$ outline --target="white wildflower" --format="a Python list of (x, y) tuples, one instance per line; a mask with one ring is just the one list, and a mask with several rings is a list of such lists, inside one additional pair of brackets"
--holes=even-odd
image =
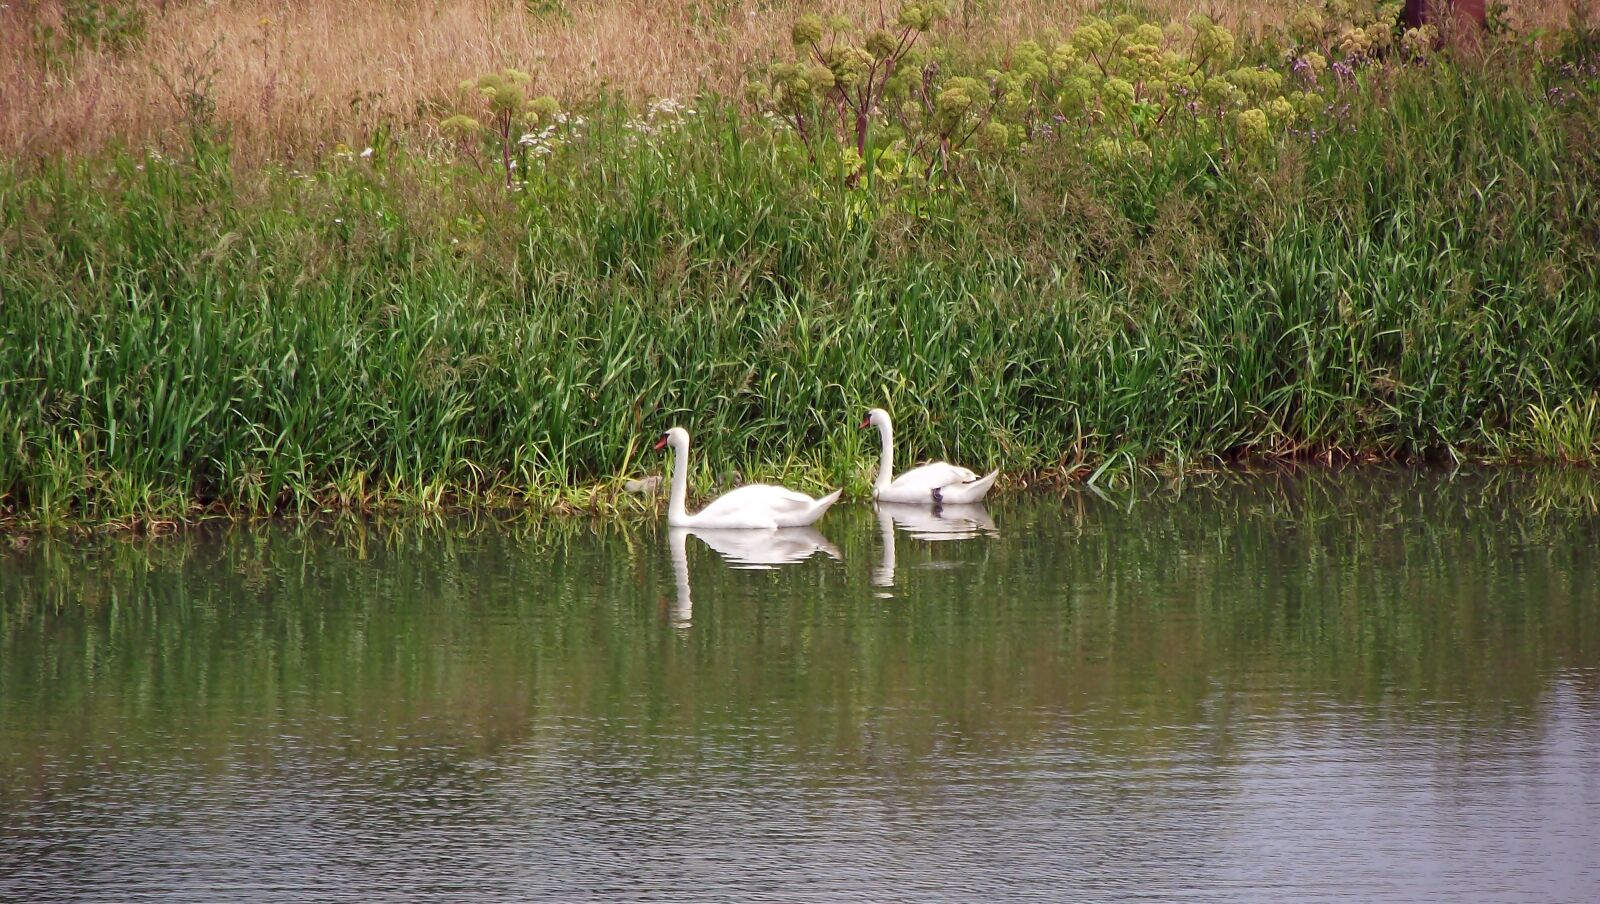
[(650, 116), (665, 115), (678, 115), (685, 107), (674, 98), (667, 97), (655, 100), (649, 106), (649, 112)]
[(364, 159), (367, 159), (373, 157), (374, 149), (371, 147), (367, 147), (361, 151), (359, 156)]

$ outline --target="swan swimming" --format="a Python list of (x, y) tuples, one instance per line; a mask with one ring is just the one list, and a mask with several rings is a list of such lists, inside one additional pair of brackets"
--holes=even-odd
[(682, 428), (673, 427), (661, 435), (654, 448), (658, 450), (670, 447), (674, 455), (667, 524), (673, 527), (732, 529), (769, 529), (807, 526), (818, 520), (841, 495), (841, 489), (819, 499), (776, 485), (756, 484), (739, 487), (713, 500), (696, 513), (690, 514), (686, 509), (689, 433)]
[(999, 472), (995, 470), (981, 478), (969, 469), (938, 461), (906, 471), (897, 478), (892, 474), (893, 452), (893, 427), (888, 413), (882, 408), (872, 408), (860, 428), (877, 427), (881, 440), (881, 460), (873, 491), (874, 498), (883, 502), (929, 505), (977, 503), (982, 500), (992, 486)]

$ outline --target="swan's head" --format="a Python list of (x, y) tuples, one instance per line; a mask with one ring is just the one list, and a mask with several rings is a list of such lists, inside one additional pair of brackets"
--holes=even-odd
[(681, 451), (687, 449), (689, 442), (689, 435), (683, 428), (673, 427), (661, 434), (653, 449), (660, 450), (670, 446), (674, 449)]
[(883, 408), (874, 408), (869, 410), (865, 419), (860, 425), (860, 428), (865, 429), (869, 427), (877, 427), (881, 429), (889, 425), (889, 415)]

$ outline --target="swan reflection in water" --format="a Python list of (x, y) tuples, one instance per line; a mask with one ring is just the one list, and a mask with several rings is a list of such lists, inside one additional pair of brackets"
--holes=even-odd
[(686, 539), (692, 534), (721, 556), (734, 569), (763, 570), (804, 560), (819, 552), (838, 560), (842, 559), (840, 551), (815, 528), (807, 526), (764, 530), (730, 529), (670, 528), (668, 540), (676, 581), (677, 601), (671, 617), (677, 626), (689, 626), (693, 607), (690, 588)]
[(895, 526), (899, 527), (914, 539), (937, 541), (968, 539), (999, 534), (995, 524), (983, 503), (955, 504), (931, 507), (913, 504), (880, 503), (876, 507), (881, 540), (882, 556), (880, 565), (873, 573), (873, 585), (880, 587), (893, 587), (895, 580), (896, 563), (895, 552)]

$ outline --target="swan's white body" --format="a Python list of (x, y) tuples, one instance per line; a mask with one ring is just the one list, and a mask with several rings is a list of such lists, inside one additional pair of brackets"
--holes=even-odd
[(663, 444), (673, 448), (674, 459), (667, 520), (670, 526), (710, 529), (769, 530), (780, 528), (808, 526), (819, 519), (838, 498), (842, 490), (819, 499), (775, 485), (753, 484), (737, 488), (717, 498), (692, 515), (686, 511), (687, 481), (687, 459), (690, 442), (689, 433), (675, 426), (663, 437)]
[(882, 502), (928, 505), (979, 503), (992, 486), (999, 472), (994, 471), (980, 478), (971, 470), (941, 461), (930, 463), (907, 471), (897, 477), (893, 476), (893, 428), (888, 412), (875, 408), (869, 412), (867, 423), (878, 428), (881, 441), (881, 460), (873, 492), (874, 498)]

